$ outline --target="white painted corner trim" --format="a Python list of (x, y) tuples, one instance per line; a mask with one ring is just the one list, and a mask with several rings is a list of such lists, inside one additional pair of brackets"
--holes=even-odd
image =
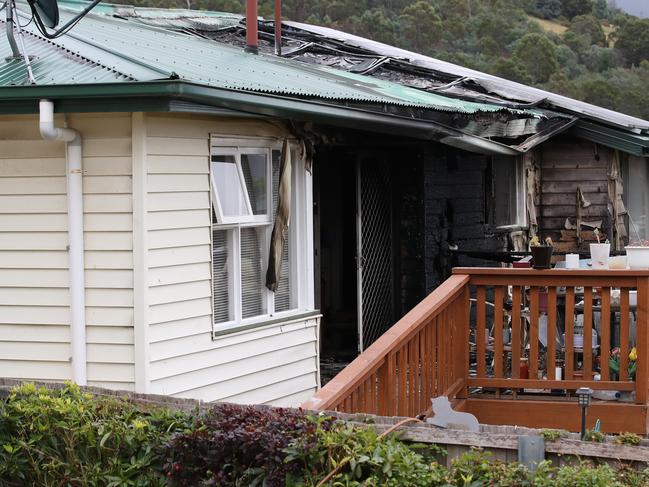
[(133, 314), (135, 366), (135, 391), (139, 393), (149, 393), (151, 388), (150, 369), (150, 345), (148, 287), (148, 263), (147, 214), (147, 190), (146, 117), (144, 113), (132, 113), (132, 184), (133, 220), (133, 279), (134, 305)]

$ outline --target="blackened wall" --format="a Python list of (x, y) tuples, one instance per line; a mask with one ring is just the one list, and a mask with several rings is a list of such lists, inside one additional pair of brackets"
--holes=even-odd
[(488, 156), (475, 154), (440, 145), (429, 145), (424, 152), (423, 161), (424, 203), (425, 287), (428, 294), (449, 276), (452, 267), (461, 266), (483, 266), (498, 265), (497, 262), (482, 260), (456, 253), (449, 252), (449, 245), (457, 245), (459, 251), (480, 251), (485, 252), (507, 250), (507, 234), (494, 232), (486, 220), (486, 210), (485, 187), (487, 179)]
[(392, 166), (393, 204), (393, 218), (395, 234), (395, 298), (397, 319), (405, 314), (425, 297), (425, 271), (424, 258), (425, 254), (424, 241), (424, 195), (423, 164), (424, 149), (422, 145), (408, 149), (406, 157), (401, 153), (402, 160), (396, 159)]

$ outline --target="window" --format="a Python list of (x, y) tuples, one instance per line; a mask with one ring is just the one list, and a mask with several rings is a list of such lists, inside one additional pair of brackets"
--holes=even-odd
[(489, 179), (491, 186), (490, 191), (487, 191), (487, 200), (488, 220), (494, 227), (521, 227), (526, 225), (526, 195), (523, 162), (521, 158), (502, 156), (493, 156), (489, 166)]
[(629, 156), (626, 169), (624, 189), (624, 194), (626, 198), (626, 206), (628, 222), (627, 228), (629, 242), (635, 242), (649, 239), (649, 165), (646, 159), (641, 157)]
[(305, 233), (300, 227), (306, 213), (304, 204), (298, 205), (296, 199), (304, 197), (304, 190), (299, 183), (305, 176), (303, 165), (292, 156), (292, 184), (290, 225), (282, 254), (281, 273), (276, 292), (266, 289), (265, 282), (270, 242), (278, 196), (281, 149), (280, 141), (261, 139), (236, 140), (213, 137), (211, 147), (212, 229), (212, 269), (214, 321), (215, 330), (223, 330), (251, 323), (264, 321), (306, 308), (307, 299), (297, 291), (297, 281), (307, 278), (308, 266), (298, 266), (298, 257), (304, 258), (306, 250), (301, 252), (297, 245), (306, 246), (305, 239), (298, 239), (296, 233)]

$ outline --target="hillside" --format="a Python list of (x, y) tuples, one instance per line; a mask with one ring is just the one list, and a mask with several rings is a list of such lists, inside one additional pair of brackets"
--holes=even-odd
[[(435, 57), (643, 118), (649, 119), (649, 19), (640, 19), (609, 8), (606, 0), (284, 0), (283, 10), (284, 18), (331, 27)], [(244, 0), (117, 0), (126, 3), (163, 7), (186, 7), (243, 13)], [(260, 15), (272, 19), (273, 0), (260, 0)]]

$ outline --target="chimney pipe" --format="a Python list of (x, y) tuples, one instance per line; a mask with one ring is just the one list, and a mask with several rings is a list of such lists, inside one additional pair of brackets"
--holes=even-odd
[(282, 5), (281, 0), (275, 0), (275, 10), (274, 14), (275, 24), (274, 28), (275, 40), (275, 53), (277, 56), (281, 56), (282, 48), (282, 32), (281, 27)]
[(247, 0), (246, 5), (246, 42), (247, 44), (245, 50), (256, 55), (258, 52), (258, 25), (257, 21), (258, 17), (258, 9), (257, 0)]

